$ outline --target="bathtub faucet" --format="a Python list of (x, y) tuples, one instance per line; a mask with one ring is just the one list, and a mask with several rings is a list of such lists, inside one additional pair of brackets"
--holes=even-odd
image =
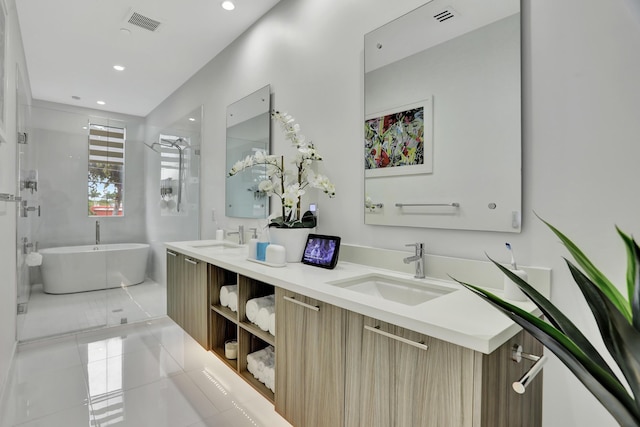
[(95, 225), (95, 244), (98, 245), (100, 244), (100, 223), (97, 219)]

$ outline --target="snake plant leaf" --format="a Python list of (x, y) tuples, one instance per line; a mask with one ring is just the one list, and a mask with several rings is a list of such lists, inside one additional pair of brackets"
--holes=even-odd
[(526, 330), (559, 358), (565, 365), (605, 407), (621, 426), (636, 427), (640, 425), (640, 414), (633, 399), (615, 376), (611, 376), (605, 369), (590, 359), (570, 340), (560, 331), (537, 317), (505, 301), (485, 290), (470, 284), (458, 281), (462, 285), (473, 292), (498, 309)]
[(575, 325), (572, 321), (567, 318), (561, 311), (527, 282), (507, 268), (490, 258), (489, 258), (501, 271), (515, 283), (542, 312), (546, 319), (554, 326), (563, 333), (571, 340), (591, 359), (606, 370), (612, 376), (616, 376), (601, 355), (579, 329)]
[(633, 239), (633, 244), (634, 252), (636, 263), (636, 274), (633, 293), (632, 297), (630, 298), (632, 313), (633, 320), (633, 324), (636, 330), (640, 332), (640, 248), (637, 243)]
[(595, 266), (577, 246), (566, 236), (552, 225), (540, 218), (560, 239), (572, 255), (574, 259), (584, 270), (591, 279), (602, 291), (619, 309), (625, 316), (630, 323), (632, 319), (630, 305), (614, 285)]
[(624, 241), (627, 255), (627, 272), (626, 276), (628, 296), (628, 300), (631, 304), (632, 322), (636, 330), (640, 331), (640, 295), (637, 294), (640, 292), (640, 250), (634, 239), (622, 231), (616, 226), (616, 230), (623, 240)]
[[(609, 352), (619, 366), (631, 389), (632, 393), (636, 396), (640, 396), (640, 334), (626, 319), (618, 309), (587, 276), (568, 260), (567, 264), (576, 283), (582, 292), (594, 316), (604, 342)], [(640, 401), (636, 401), (636, 408), (640, 411)]]

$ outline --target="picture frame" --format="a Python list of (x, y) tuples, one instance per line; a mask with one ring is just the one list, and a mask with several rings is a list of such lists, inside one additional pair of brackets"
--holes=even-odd
[(429, 97), (420, 101), (369, 114), (365, 117), (364, 128), (364, 150), (365, 178), (369, 178), (433, 173), (433, 98)]

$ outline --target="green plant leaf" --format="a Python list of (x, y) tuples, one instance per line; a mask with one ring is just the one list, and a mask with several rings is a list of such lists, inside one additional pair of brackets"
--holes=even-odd
[(629, 302), (625, 299), (615, 286), (601, 273), (585, 255), (574, 243), (561, 232), (549, 223), (540, 218), (561, 240), (565, 246), (569, 251), (578, 265), (582, 267), (587, 275), (600, 290), (605, 294), (627, 319), (631, 324), (632, 316)]
[(570, 319), (569, 319), (545, 297), (523, 279), (515, 274), (509, 269), (490, 258), (489, 258), (502, 272), (514, 282), (541, 311), (549, 322), (568, 337), (572, 341), (591, 359), (606, 370), (612, 376), (616, 376), (601, 355)]
[(640, 414), (636, 406), (635, 402), (618, 379), (611, 375), (602, 367), (590, 359), (570, 340), (561, 332), (547, 323), (516, 306), (510, 304), (491, 293), (483, 289), (470, 284), (458, 281), (462, 285), (473, 292), (498, 309), (526, 330), (547, 348), (554, 353), (605, 407), (621, 426), (640, 426)]
[(635, 280), (633, 293), (630, 299), (633, 320), (633, 324), (636, 330), (640, 332), (640, 248), (633, 239), (633, 244), (635, 260), (636, 264), (636, 276)]
[[(594, 316), (604, 342), (607, 348), (621, 370), (635, 397), (640, 395), (640, 334), (626, 319), (618, 309), (587, 276), (568, 260), (568, 266), (575, 281), (581, 290)], [(640, 411), (640, 402), (636, 401), (636, 408)]]
[(626, 276), (628, 297), (628, 301), (631, 305), (632, 322), (638, 331), (640, 328), (640, 319), (638, 303), (636, 294), (636, 290), (638, 286), (638, 276), (640, 273), (638, 266), (637, 246), (634, 240), (628, 235), (622, 231), (616, 226), (617, 232), (624, 241), (627, 255), (627, 271)]

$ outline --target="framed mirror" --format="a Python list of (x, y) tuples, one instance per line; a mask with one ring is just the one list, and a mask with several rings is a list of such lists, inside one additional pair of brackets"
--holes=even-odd
[[(226, 132), (226, 170), (230, 171), (235, 163), (260, 151), (270, 152), (270, 86), (268, 85), (227, 107)], [(269, 199), (264, 192), (259, 190), (258, 185), (265, 177), (265, 168), (260, 166), (255, 166), (244, 170), (231, 177), (226, 177), (225, 209), (227, 217), (248, 218), (266, 218), (269, 213)]]
[(365, 224), (514, 232), (521, 232), (521, 75), (520, 0), (491, 0), (480, 2), (468, 0), (434, 0), (364, 36), (364, 106)]

